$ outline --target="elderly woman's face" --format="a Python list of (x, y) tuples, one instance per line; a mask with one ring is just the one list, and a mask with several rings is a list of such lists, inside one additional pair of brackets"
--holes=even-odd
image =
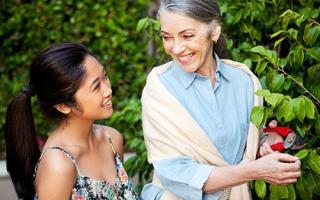
[(212, 43), (218, 39), (220, 32), (210, 31), (210, 28), (208, 24), (197, 21), (189, 17), (179, 14), (167, 11), (162, 11), (160, 14), (161, 33), (165, 50), (185, 71), (190, 72), (196, 72), (202, 74), (206, 76), (209, 75), (206, 72), (208, 67), (212, 67), (214, 62), (212, 54)]

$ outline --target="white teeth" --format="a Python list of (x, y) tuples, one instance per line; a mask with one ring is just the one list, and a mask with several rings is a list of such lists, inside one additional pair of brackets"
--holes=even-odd
[(193, 55), (194, 54), (190, 54), (188, 55), (183, 57), (179, 57), (180, 60), (184, 62), (190, 60)]
[(105, 102), (104, 101), (103, 106), (108, 106), (112, 104), (112, 101), (110, 100)]

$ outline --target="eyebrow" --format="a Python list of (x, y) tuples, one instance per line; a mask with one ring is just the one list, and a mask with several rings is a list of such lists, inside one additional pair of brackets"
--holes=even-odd
[[(91, 83), (90, 88), (94, 87), (92, 86), (94, 85), (99, 81), (100, 77), (98, 77)], [(106, 72), (104, 68), (103, 67), (102, 73), (105, 74)]]
[[(192, 28), (188, 28), (186, 29), (185, 29), (179, 32), (179, 34), (183, 33), (187, 31), (195, 31), (197, 30)], [(169, 33), (163, 30), (161, 30), (161, 33), (168, 34), (169, 34)]]

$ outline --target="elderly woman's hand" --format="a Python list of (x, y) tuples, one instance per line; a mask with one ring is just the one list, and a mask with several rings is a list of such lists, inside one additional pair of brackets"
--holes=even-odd
[(296, 182), (301, 175), (300, 167), (301, 165), (299, 158), (288, 154), (275, 152), (270, 154), (252, 162), (255, 168), (254, 179), (263, 180), (271, 184), (284, 185)]

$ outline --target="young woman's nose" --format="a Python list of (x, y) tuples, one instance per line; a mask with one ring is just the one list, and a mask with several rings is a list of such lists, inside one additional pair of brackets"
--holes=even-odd
[(185, 45), (181, 42), (179, 41), (175, 41), (173, 45), (172, 52), (177, 55), (181, 53), (186, 49)]
[(103, 83), (103, 96), (106, 97), (110, 96), (112, 94), (112, 90), (110, 85), (108, 81), (107, 81)]

